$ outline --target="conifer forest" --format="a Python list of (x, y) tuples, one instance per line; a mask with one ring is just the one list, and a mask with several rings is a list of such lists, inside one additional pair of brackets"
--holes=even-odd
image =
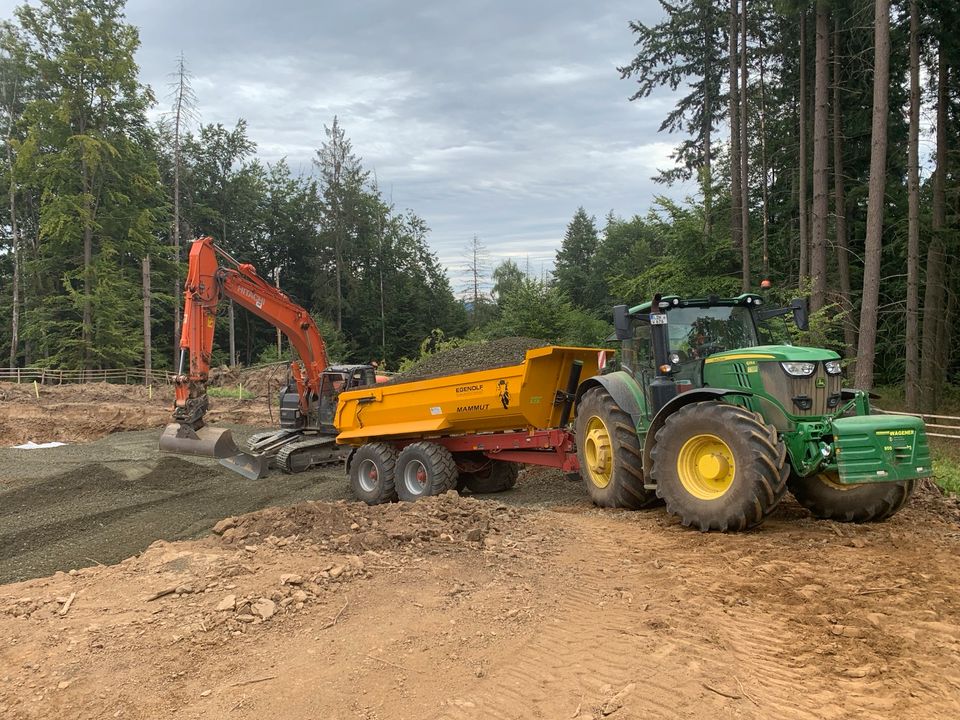
[[(422, 352), (430, 340), (451, 344), (517, 335), (564, 343), (602, 344), (612, 331), (611, 305), (640, 303), (658, 292), (688, 296), (735, 295), (770, 281), (773, 301), (808, 295), (812, 320), (807, 342), (840, 351), (852, 386), (902, 386), (907, 408), (935, 412), (960, 374), (960, 92), (960, 8), (954, 0), (660, 0), (660, 22), (647, 24), (624, 17), (623, 47), (615, 49), (623, 103), (668, 96), (658, 138), (675, 144), (671, 164), (657, 175), (664, 193), (595, 217), (581, 207), (557, 233), (558, 248), (551, 273), (534, 275), (513, 260), (488, 256), (481, 227), (463, 242), (470, 288), (457, 287), (431, 248), (430, 219), (393, 205), (338, 117), (318, 118), (313, 167), (296, 172), (284, 161), (262, 162), (244, 119), (206, 124), (191, 82), (189, 53), (171, 61), (171, 87), (148, 87), (135, 61), (139, 30), (126, 20), (124, 0), (42, 0), (18, 7), (0, 28), (0, 131), (3, 135), (0, 273), (0, 347), (10, 367), (173, 369), (189, 240), (206, 234), (314, 313), (334, 359), (362, 362), (380, 358), (392, 369)], [(239, 308), (224, 307), (218, 320), (215, 361), (248, 365), (282, 358), (275, 329)]]

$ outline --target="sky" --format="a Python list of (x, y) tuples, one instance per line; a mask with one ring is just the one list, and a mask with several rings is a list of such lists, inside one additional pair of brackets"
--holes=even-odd
[[(158, 99), (155, 115), (169, 109), (171, 76), (181, 51), (193, 78), (200, 122), (233, 125), (243, 117), (262, 161), (272, 162), (284, 157), (295, 171), (314, 173), (311, 160), (324, 139), (324, 128), (336, 115), (366, 169), (374, 173), (385, 196), (400, 210), (412, 209), (431, 227), (429, 241), (459, 293), (467, 286), (466, 248), (475, 235), (486, 249), (488, 270), (509, 257), (536, 276), (549, 271), (567, 224), (581, 204), (601, 225), (610, 209), (625, 217), (648, 210), (656, 194), (684, 195), (692, 188), (666, 188), (651, 181), (658, 168), (670, 167), (669, 153), (679, 138), (656, 132), (673, 101), (668, 90), (632, 104), (633, 81), (620, 79), (616, 68), (633, 58), (633, 40), (628, 21), (657, 22), (662, 12), (656, 0), (458, 0), (355, 0), (348, 2), (297, 0), (128, 0), (127, 19), (139, 28), (142, 45), (137, 55), (143, 81), (152, 87)], [(0, 0), (6, 18), (18, 3)]]

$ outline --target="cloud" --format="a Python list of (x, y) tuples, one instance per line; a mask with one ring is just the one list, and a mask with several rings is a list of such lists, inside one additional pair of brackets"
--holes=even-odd
[(629, 1), (529, 0), (414, 1), (360, 0), (349, 4), (305, 0), (129, 0), (126, 16), (141, 29), (140, 71), (161, 101), (156, 113), (166, 109), (170, 75), (182, 50), (191, 69), (202, 122), (232, 124), (243, 117), (264, 161), (287, 157), (292, 168), (312, 173), (311, 160), (336, 114), (356, 150), (398, 209), (412, 208), (432, 229), (429, 242), (449, 271), (455, 288), (462, 284), (463, 249), (475, 234), (487, 246), (492, 266), (504, 258), (529, 259), (532, 272), (548, 270), (570, 218), (580, 204), (601, 219), (611, 209), (624, 216), (647, 211), (654, 195), (670, 191), (649, 178), (667, 165), (676, 139), (655, 132), (673, 99), (665, 91), (631, 104), (632, 82), (620, 80), (615, 67), (630, 60), (634, 49), (628, 20), (658, 21), (659, 5)]

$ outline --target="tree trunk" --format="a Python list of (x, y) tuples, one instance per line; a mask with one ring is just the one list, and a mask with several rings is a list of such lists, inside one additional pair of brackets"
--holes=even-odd
[[(942, 38), (938, 55), (936, 140), (936, 168), (933, 175), (931, 227), (931, 237), (926, 258), (926, 282), (923, 309), (921, 357), (921, 405), (926, 412), (936, 411), (938, 404), (938, 391), (943, 379), (943, 370), (938, 361), (940, 356), (939, 341), (943, 336), (940, 326), (946, 313), (945, 270), (946, 254), (943, 234), (946, 226), (946, 201), (945, 194), (947, 167), (948, 59)], [(941, 29), (944, 36), (947, 30)]]
[(865, 260), (856, 379), (856, 387), (866, 390), (873, 389), (874, 363), (877, 326), (886, 176), (887, 128), (888, 102), (890, 38), (889, 27), (889, 0), (875, 0), (875, 50), (870, 168), (865, 246)]
[(799, 92), (799, 236), (799, 283), (802, 287), (808, 275), (808, 247), (807, 208), (807, 156), (806, 141), (807, 105), (806, 62), (805, 58), (806, 42), (806, 12), (802, 10), (800, 15)]
[[(843, 322), (844, 341), (848, 358), (855, 363), (855, 355), (857, 347), (857, 325), (853, 315), (848, 244), (843, 153), (843, 133), (840, 94), (840, 61), (839, 40), (840, 28), (837, 20), (834, 30), (834, 64), (833, 109), (833, 139), (835, 226), (837, 261), (840, 291), (840, 303), (845, 315)], [(851, 376), (854, 368), (850, 368)]]
[(766, 127), (765, 118), (766, 114), (765, 95), (764, 58), (765, 48), (761, 38), (761, 45), (759, 53), (759, 81), (760, 99), (759, 116), (760, 128), (761, 174), (762, 213), (762, 279), (769, 279), (769, 201), (768, 188), (769, 184), (766, 139)]
[(828, 62), (829, 14), (825, 0), (817, 0), (816, 11), (815, 99), (814, 104), (813, 208), (812, 219), (812, 240), (810, 256), (810, 271), (812, 282), (810, 309), (815, 312), (825, 306), (826, 288), (826, 245), (828, 202)]
[(916, 0), (910, 0), (910, 94), (908, 160), (908, 228), (907, 283), (905, 340), (905, 396), (907, 411), (919, 411), (920, 403), (919, 352), (919, 195), (919, 107), (920, 103), (918, 35), (919, 31), (919, 14)]
[(180, 133), (182, 94), (182, 86), (181, 93), (178, 97), (176, 112), (174, 148), (174, 212), (172, 234), (174, 257), (174, 286), (173, 290), (174, 304), (174, 342), (173, 346), (174, 366), (175, 368), (179, 360), (179, 345), (181, 330), (181, 295), (180, 262), (181, 258), (180, 247), (180, 166), (181, 162), (180, 141)]
[(730, 0), (729, 55), (729, 101), (730, 135), (731, 217), (731, 238), (734, 248), (742, 248), (742, 214), (741, 160), (739, 112), (738, 67), (738, 0)]
[(236, 366), (236, 344), (235, 321), (235, 310), (233, 300), (230, 300), (228, 306), (229, 338), (229, 352), (230, 356), (229, 365), (232, 368)]
[(11, 250), (13, 266), (11, 324), (10, 367), (16, 367), (19, 344), (20, 294), (20, 259), (19, 236), (16, 201), (16, 184), (13, 172), (13, 160), (11, 142), (11, 134), (8, 127), (7, 140), (7, 149), (8, 169), (10, 173), (9, 194), (9, 204), (11, 231)]
[(84, 294), (82, 306), (82, 325), (81, 334), (83, 347), (82, 352), (82, 364), (83, 370), (87, 368), (92, 340), (92, 253), (93, 239), (91, 195), (91, 183), (85, 161), (82, 165), (82, 185), (84, 193), (83, 248), (83, 286)]
[(143, 331), (144, 353), (145, 385), (151, 385), (152, 363), (152, 338), (151, 315), (151, 264), (149, 254), (142, 259), (142, 281), (143, 303)]
[(741, 79), (740, 88), (742, 109), (740, 121), (741, 191), (741, 221), (742, 243), (741, 247), (742, 269), (742, 291), (749, 292), (751, 283), (750, 258), (749, 188), (748, 112), (747, 26), (746, 21), (746, 0), (742, 0), (740, 22), (742, 49), (740, 57), (740, 69)]
[(713, 226), (712, 213), (712, 127), (713, 120), (711, 109), (713, 100), (710, 93), (711, 87), (711, 80), (713, 73), (711, 59), (714, 40), (709, 21), (710, 3), (702, 3), (701, 8), (703, 20), (703, 39), (704, 45), (707, 50), (704, 71), (704, 104), (702, 114), (703, 155), (703, 166), (700, 180), (703, 188), (704, 198), (704, 235), (708, 245), (712, 235)]

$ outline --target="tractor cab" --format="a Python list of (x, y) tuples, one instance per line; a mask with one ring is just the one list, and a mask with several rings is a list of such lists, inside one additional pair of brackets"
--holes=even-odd
[[(790, 335), (784, 323), (774, 320), (791, 314), (798, 328), (807, 329), (805, 302), (795, 301), (785, 308), (765, 309), (760, 295), (747, 293), (733, 298), (716, 297), (685, 299), (675, 296), (660, 297), (627, 310), (624, 306), (614, 310), (618, 319), (617, 336), (623, 341), (623, 368), (635, 375), (642, 386), (649, 386), (657, 376), (670, 379), (678, 392), (704, 387), (727, 387), (729, 378), (717, 376), (719, 367), (725, 360), (790, 359)], [(741, 357), (746, 350), (779, 348), (775, 353), (759, 353), (753, 358)], [(749, 386), (741, 377), (734, 385)], [(659, 357), (655, 345), (663, 346)]]

